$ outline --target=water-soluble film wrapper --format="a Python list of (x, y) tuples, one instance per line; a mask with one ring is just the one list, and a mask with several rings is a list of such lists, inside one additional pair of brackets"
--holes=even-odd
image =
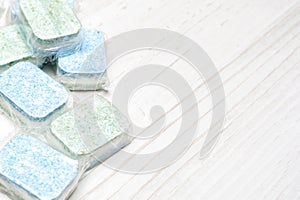
[(19, 128), (6, 116), (1, 113), (0, 116), (1, 125), (0, 128), (0, 149), (17, 133)]
[(58, 58), (56, 74), (59, 81), (71, 90), (96, 90), (107, 89), (109, 83), (108, 78), (106, 72), (107, 71), (106, 60), (104, 37), (103, 33), (97, 30), (93, 29), (83, 29), (82, 31), (84, 39), (80, 50), (68, 56)]
[(14, 24), (0, 29), (0, 71), (4, 71), (17, 62), (24, 60), (28, 60), (31, 56), (32, 57), (33, 53), (30, 47), (28, 46), (27, 41), (25, 37), (22, 33), (21, 30), (17, 24)]
[(54, 1), (44, 0), (18, 0), (17, 12), (20, 25), (34, 51), (35, 55), (41, 57), (46, 57), (54, 55), (58, 57), (68, 55), (80, 49), (82, 40), (80, 31), (81, 29), (81, 24), (66, 0), (58, 0)]
[(34, 200), (41, 199), (54, 200), (52, 199), (62, 200), (68, 198), (75, 189), (81, 176), (85, 170), (78, 161), (71, 159), (58, 151), (49, 146), (45, 143), (29, 134), (20, 133), (18, 134), (8, 141), (6, 145), (0, 149), (0, 190), (11, 198), (15, 199)]
[(0, 0), (0, 27), (4, 27), (10, 25), (14, 23), (15, 19), (13, 16), (13, 14), (14, 0)]
[(13, 65), (19, 62), (24, 61), (29, 61), (35, 64), (41, 68), (49, 59), (48, 57), (37, 57), (34, 55), (32, 47), (29, 44), (26, 38), (22, 32), (18, 24), (13, 24), (8, 26), (7, 26), (0, 29), (0, 72), (2, 72), (6, 70)]
[(27, 130), (46, 127), (51, 123), (52, 118), (58, 115), (71, 104), (71, 97), (65, 87), (57, 82), (41, 70), (36, 66), (29, 62), (20, 62), (10, 68), (0, 75), (0, 105), (3, 111), (19, 126)]
[(93, 98), (80, 103), (71, 110), (57, 118), (51, 125), (51, 132), (52, 138), (48, 138), (50, 143), (54, 144), (64, 153), (75, 159), (85, 159), (87, 163), (87, 167), (90, 169), (103, 161), (130, 143), (132, 139), (129, 135), (130, 129), (131, 127), (129, 122), (125, 116), (107, 100), (98, 94), (96, 94)]

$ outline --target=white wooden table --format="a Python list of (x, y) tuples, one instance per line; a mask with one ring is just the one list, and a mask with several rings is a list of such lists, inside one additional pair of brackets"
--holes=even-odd
[[(111, 92), (105, 95), (109, 98), (121, 78), (131, 70), (143, 64), (157, 63), (169, 66), (183, 74), (195, 90), (200, 114), (198, 132), (199, 136), (185, 155), (171, 166), (157, 172), (141, 175), (135, 175), (117, 172), (102, 165), (96, 168), (81, 181), (78, 188), (72, 196), (71, 200), (126, 199), (279, 199), (285, 200), (300, 199), (300, 66), (300, 0), (292, 0), (153, 0), (149, 1), (143, 0), (81, 0), (78, 16), (85, 27), (95, 27), (105, 32), (108, 38), (123, 32), (139, 28), (165, 28), (186, 35), (202, 46), (209, 55), (218, 69), (223, 82), (226, 95), (226, 121), (222, 135), (211, 155), (202, 161), (198, 157), (201, 145), (210, 122), (212, 105), (206, 87), (202, 85), (203, 81), (187, 70), (187, 64), (173, 56), (162, 53), (146, 52), (134, 53), (119, 60), (109, 72), (111, 82)], [(150, 123), (149, 108), (158, 103), (170, 109), (177, 100), (156, 86), (139, 92), (133, 96), (133, 103), (130, 107), (133, 122), (144, 126)], [(174, 121), (180, 114), (180, 108), (175, 108), (167, 117), (168, 127), (164, 132), (165, 137), (159, 137), (154, 141), (134, 141), (126, 150), (132, 152), (142, 153), (155, 151), (171, 141), (174, 137), (174, 133), (180, 124), (180, 120)], [(8, 130), (8, 124), (1, 121), (1, 132)], [(0, 199), (6, 199), (5, 195), (0, 195)]]

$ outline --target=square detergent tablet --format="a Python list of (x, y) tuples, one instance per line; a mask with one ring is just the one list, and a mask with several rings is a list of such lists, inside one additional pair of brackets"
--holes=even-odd
[(29, 62), (20, 62), (4, 72), (4, 73), (0, 75), (0, 94), (4, 101), (2, 101), (2, 107), (7, 108), (6, 104), (11, 107), (5, 111), (9, 112), (12, 110), (16, 112), (22, 114), (19, 116), (31, 121), (42, 122), (49, 118), (51, 115), (60, 109), (67, 103), (68, 99), (68, 93), (66, 89), (62, 85), (58, 83), (45, 73), (36, 66)]
[(73, 11), (66, 0), (20, 0), (19, 5), (20, 7), (18, 17), (20, 23), (22, 28), (30, 42), (33, 47), (35, 54), (42, 56), (46, 56), (50, 54), (54, 54), (58, 53), (63, 54), (68, 54), (69, 50), (71, 52), (79, 48), (81, 44), (79, 34), (81, 29), (81, 25), (79, 21), (75, 15)]
[(79, 158), (82, 156), (92, 155), (89, 165), (92, 166), (102, 161), (116, 152), (126, 145), (130, 143), (130, 138), (127, 133), (129, 132), (130, 124), (125, 116), (120, 113), (111, 103), (99, 95), (95, 95), (92, 101), (87, 101), (79, 105), (75, 108), (56, 119), (51, 125), (51, 131), (55, 139), (56, 139), (63, 145), (63, 149), (68, 152), (65, 152), (75, 158)]
[(100, 31), (92, 29), (85, 29), (82, 31), (84, 39), (80, 50), (68, 56), (58, 58), (57, 75), (59, 76), (62, 83), (71, 89), (76, 90), (85, 90), (102, 89), (106, 84), (106, 68), (107, 70), (106, 61), (106, 57), (104, 43), (104, 39), (103, 35)]
[(67, 1), (63, 0), (20, 0), (20, 9), (22, 13), (26, 19), (29, 25), (33, 32), (34, 36), (41, 40), (50, 40), (59, 38), (73, 35), (78, 33), (81, 29), (81, 25), (79, 21), (69, 6)]
[(18, 25), (11, 25), (0, 29), (0, 65), (2, 69), (4, 67), (11, 63), (19, 61), (23, 59), (26, 59), (32, 56), (32, 52), (30, 48), (27, 44), (26, 38), (23, 35)]
[(74, 189), (77, 184), (80, 173), (80, 169), (77, 161), (71, 159), (37, 139), (27, 134), (19, 134), (12, 138), (0, 151), (0, 183), (3, 187), (1, 189), (11, 196), (18, 197), (18, 199), (41, 199), (45, 200), (64, 199), (68, 197)]
[(83, 32), (84, 40), (81, 49), (70, 56), (62, 57), (58, 59), (58, 68), (60, 73), (63, 74), (73, 75), (74, 77), (87, 76), (93, 76), (104, 73), (106, 70), (106, 61), (103, 35), (100, 31), (92, 29), (84, 29)]

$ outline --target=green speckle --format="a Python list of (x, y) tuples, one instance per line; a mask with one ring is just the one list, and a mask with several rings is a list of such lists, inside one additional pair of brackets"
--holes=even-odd
[(66, 0), (59, 0), (55, 1), (43, 0), (35, 1), (37, 0), (20, 0), (20, 7), (22, 12), (32, 31), (37, 39), (44, 40), (42, 41), (49, 40), (58, 39), (64, 37), (78, 34), (81, 28), (81, 25), (79, 21), (68, 4)]
[(55, 138), (59, 140), (72, 155), (78, 157), (84, 155), (93, 153), (97, 149), (125, 133), (129, 133), (128, 132), (130, 125), (126, 118), (109, 102), (105, 99), (99, 95), (95, 95), (93, 103), (94, 103), (92, 107), (89, 101), (76, 107), (76, 109), (64, 114), (53, 122), (51, 126), (51, 131)]
[(13, 25), (0, 29), (0, 66), (6, 65), (10, 63), (18, 61), (32, 56), (32, 52), (30, 48), (27, 44), (26, 38), (22, 35), (21, 31), (18, 25)]

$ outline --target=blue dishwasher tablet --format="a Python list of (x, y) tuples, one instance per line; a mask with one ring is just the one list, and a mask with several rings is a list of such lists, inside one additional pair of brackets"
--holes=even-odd
[(92, 29), (83, 29), (84, 40), (80, 50), (68, 56), (58, 58), (57, 74), (60, 78), (60, 80), (64, 85), (73, 90), (85, 90), (102, 89), (106, 85), (105, 80), (106, 82), (106, 57), (104, 43), (104, 39), (103, 34), (99, 31)]
[(99, 31), (91, 29), (83, 29), (84, 40), (80, 50), (68, 56), (62, 57), (58, 59), (58, 66), (60, 74), (66, 74), (76, 76), (78, 77), (83, 76), (93, 76), (104, 73), (106, 69), (105, 56), (104, 39), (102, 33)]
[[(36, 66), (29, 62), (20, 62), (9, 69), (3, 73), (0, 77), (0, 93), (3, 98), (2, 103), (4, 102), (11, 106), (24, 117), (32, 121), (39, 122), (44, 121), (52, 114), (64, 106), (68, 100), (68, 93), (66, 89), (62, 85), (58, 83), (45, 73)], [(2, 107), (8, 107), (3, 105), (2, 105)]]
[(12, 138), (0, 151), (0, 183), (2, 188), (10, 197), (25, 199), (38, 199), (49, 200), (64, 199), (68, 197), (77, 185), (80, 174), (78, 162), (69, 158), (37, 139), (27, 134), (19, 134)]

